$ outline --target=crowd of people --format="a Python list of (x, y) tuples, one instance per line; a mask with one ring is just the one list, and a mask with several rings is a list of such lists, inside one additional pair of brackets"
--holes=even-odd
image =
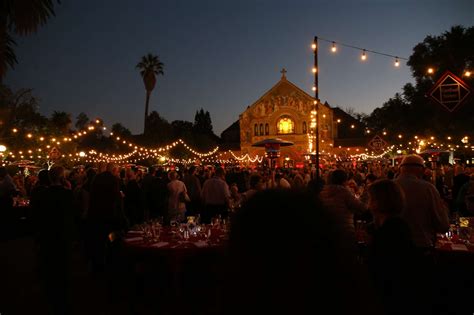
[[(460, 165), (442, 167), (430, 172), (421, 156), (409, 155), (396, 167), (375, 163), (349, 167), (334, 167), (322, 169), (322, 180), (316, 182), (310, 169), (282, 170), (209, 167), (166, 170), (152, 167), (146, 172), (134, 167), (122, 168), (114, 164), (102, 164), (95, 168), (77, 168), (70, 171), (58, 165), (23, 180), (29, 184), (20, 189), (5, 168), (0, 168), (0, 207), (4, 213), (12, 211), (13, 197), (22, 193), (30, 199), (32, 217), (39, 248), (38, 256), (47, 294), (51, 300), (64, 302), (55, 304), (57, 314), (64, 314), (68, 304), (68, 268), (73, 242), (81, 242), (92, 272), (102, 272), (108, 265), (107, 245), (132, 226), (153, 218), (163, 218), (164, 223), (184, 221), (187, 215), (198, 216), (204, 225), (217, 216), (233, 218), (229, 248), (232, 265), (239, 271), (229, 275), (234, 290), (241, 290), (249, 281), (256, 284), (246, 294), (246, 300), (230, 310), (243, 310), (251, 304), (263, 306), (281, 295), (291, 296), (302, 308), (314, 302), (301, 289), (310, 289), (318, 279), (335, 290), (335, 282), (356, 305), (353, 293), (347, 280), (362, 274), (349, 257), (360, 258), (360, 242), (368, 244), (363, 261), (367, 263), (373, 286), (385, 311), (390, 314), (425, 313), (432, 297), (430, 267), (433, 263), (431, 254), (436, 241), (436, 234), (448, 232), (451, 216), (474, 216), (474, 172)], [(283, 255), (270, 238), (274, 226), (287, 226), (284, 243), (295, 247)], [(303, 272), (308, 276), (302, 287), (294, 292), (298, 281), (292, 276), (303, 276)], [(278, 299), (275, 310), (286, 309), (288, 301)], [(280, 277), (281, 283), (271, 286), (271, 277)], [(366, 223), (362, 239), (360, 221)], [(262, 299), (261, 292), (267, 288), (265, 295), (271, 300)], [(373, 310), (364, 309), (365, 313), (377, 313), (375, 305)], [(343, 268), (346, 278), (338, 278)], [(318, 253), (324, 255), (324, 263)]]

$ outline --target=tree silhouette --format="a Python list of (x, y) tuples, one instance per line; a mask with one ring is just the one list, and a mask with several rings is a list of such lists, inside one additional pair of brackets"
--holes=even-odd
[(153, 55), (150, 53), (141, 58), (141, 61), (135, 66), (139, 70), (145, 86), (146, 92), (145, 112), (144, 123), (144, 133), (146, 132), (147, 124), (147, 120), (149, 108), (149, 102), (150, 96), (156, 84), (156, 76), (161, 74), (162, 75), (164, 74), (163, 69), (164, 64), (160, 61), (158, 55)]
[(75, 126), (77, 130), (82, 130), (86, 128), (90, 121), (89, 117), (83, 112), (82, 112), (76, 117), (76, 121)]
[(8, 68), (13, 68), (18, 62), (13, 48), (16, 44), (12, 37), (12, 33), (23, 36), (36, 32), (40, 26), (45, 25), (49, 18), (55, 15), (54, 10), (54, 0), (37, 0), (31, 1), (9, 0), (2, 0), (0, 3), (0, 82), (5, 75)]
[[(416, 84), (407, 83), (402, 89), (402, 93), (389, 100), (380, 108), (376, 108), (366, 120), (369, 128), (373, 128), (377, 132), (387, 129), (392, 136), (401, 133), (407, 137), (420, 136), (449, 136), (453, 139), (459, 140), (466, 135), (473, 136), (474, 116), (474, 98), (472, 97), (454, 111), (450, 112), (440, 105), (430, 100), (428, 93), (438, 79), (448, 70), (462, 79), (473, 88), (473, 76), (464, 76), (465, 70), (471, 70), (474, 65), (474, 27), (466, 28), (459, 26), (454, 26), (439, 36), (428, 36), (420, 43), (415, 46), (407, 63), (410, 67)], [(427, 68), (433, 68), (435, 72), (431, 74), (427, 72)]]
[(62, 111), (54, 111), (50, 119), (51, 128), (54, 133), (59, 134), (65, 134), (69, 132), (72, 123), (71, 116), (70, 114)]
[(131, 131), (120, 123), (116, 123), (112, 125), (111, 130), (115, 137), (115, 135), (117, 135), (121, 137), (131, 137), (132, 135)]
[(204, 112), (202, 108), (198, 111), (196, 111), (194, 123), (193, 128), (195, 132), (202, 134), (208, 135), (212, 135), (213, 134), (213, 130), (212, 123), (209, 112), (208, 111)]
[(47, 127), (47, 118), (42, 115), (38, 112), (38, 106), (39, 102), (38, 98), (33, 95), (31, 89), (21, 89), (16, 92), (5, 86), (0, 85), (0, 138), (9, 138), (14, 135), (12, 131), (15, 128), (19, 133), (24, 132), (34, 132), (45, 131)]
[(149, 144), (161, 144), (168, 143), (173, 140), (172, 128), (169, 122), (165, 119), (160, 116), (156, 111), (152, 111), (147, 118), (147, 124), (146, 122), (147, 127), (146, 131), (144, 135), (145, 137), (145, 141)]

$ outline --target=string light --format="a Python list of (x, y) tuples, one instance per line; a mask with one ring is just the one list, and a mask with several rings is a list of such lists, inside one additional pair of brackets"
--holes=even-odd
[(434, 73), (434, 69), (430, 67), (430, 69), (429, 67), (427, 71), (428, 73), (429, 74), (433, 74)]
[[(399, 67), (400, 63), (399, 64), (399, 60), (408, 60), (408, 58), (401, 57), (390, 54), (385, 53), (372, 50), (340, 42), (336, 42), (336, 41), (323, 38), (318, 36), (318, 40), (321, 40), (326, 42), (331, 43), (331, 50), (333, 53), (337, 52), (337, 48), (336, 44), (340, 46), (358, 50), (362, 52), (361, 55), (361, 60), (363, 61), (367, 60), (367, 53), (370, 52), (370, 53), (384, 56), (394, 58), (395, 60), (395, 67)], [(313, 42), (313, 49), (315, 49), (315, 45)]]
[(465, 71), (464, 74), (464, 76), (469, 77), (471, 76), (471, 72), (469, 71)]

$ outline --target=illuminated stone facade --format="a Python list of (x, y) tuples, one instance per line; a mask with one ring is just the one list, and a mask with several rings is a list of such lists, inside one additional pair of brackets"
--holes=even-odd
[[(282, 76), (279, 82), (274, 86), (259, 99), (245, 110), (239, 117), (240, 137), (240, 147), (242, 155), (248, 153), (252, 156), (264, 154), (264, 149), (250, 146), (254, 143), (269, 138), (280, 138), (294, 143), (293, 146), (281, 148), (281, 162), (284, 158), (288, 158), (293, 161), (298, 162), (304, 161), (304, 154), (306, 154), (308, 149), (308, 136), (310, 125), (310, 112), (313, 107), (313, 98), (288, 80), (285, 75), (285, 71), (282, 71)], [(336, 130), (333, 117), (333, 110), (326, 104), (319, 105), (320, 125), (320, 152), (330, 152), (336, 136)]]

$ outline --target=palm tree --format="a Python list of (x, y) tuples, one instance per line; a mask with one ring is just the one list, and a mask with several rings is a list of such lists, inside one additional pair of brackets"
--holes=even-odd
[[(54, 0), (41, 0), (29, 1), (7, 0), (0, 0), (0, 81), (5, 75), (8, 68), (13, 68), (17, 61), (13, 48), (16, 44), (12, 37), (12, 33), (19, 35), (27, 35), (36, 32), (39, 27), (44, 25), (50, 17), (55, 15), (54, 10)], [(60, 4), (60, 0), (56, 1)]]
[(145, 117), (144, 124), (144, 132), (145, 134), (149, 107), (149, 101), (151, 93), (155, 86), (156, 82), (156, 75), (163, 75), (163, 68), (164, 64), (160, 61), (158, 55), (153, 55), (150, 53), (141, 58), (141, 61), (135, 67), (140, 70), (141, 77), (142, 76), (146, 91)]

